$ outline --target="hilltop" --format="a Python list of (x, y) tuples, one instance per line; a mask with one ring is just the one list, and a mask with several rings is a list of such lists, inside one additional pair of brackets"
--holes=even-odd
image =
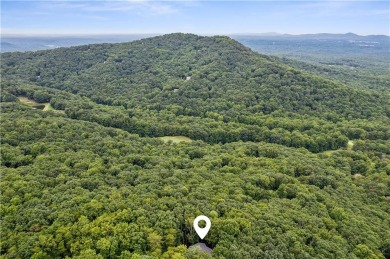
[(253, 110), (267, 114), (277, 111), (314, 115), (322, 118), (336, 112), (341, 117), (365, 118), (385, 115), (384, 107), (389, 106), (388, 98), (356, 90), (310, 74), (305, 74), (276, 60), (256, 53), (228, 37), (204, 37), (188, 34), (170, 34), (122, 44), (101, 44), (26, 53), (4, 53), (2, 67), (5, 78), (22, 80), (41, 86), (58, 89), (88, 97), (97, 102), (112, 105), (114, 100), (127, 107), (145, 107), (153, 109), (164, 109), (169, 105), (178, 105), (185, 109), (187, 114), (200, 116), (208, 111), (217, 112), (225, 115), (236, 105), (242, 105), (248, 110)]

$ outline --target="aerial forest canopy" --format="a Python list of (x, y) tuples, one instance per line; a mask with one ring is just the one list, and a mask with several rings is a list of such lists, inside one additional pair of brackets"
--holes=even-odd
[[(90, 45), (33, 52), (3, 53), (1, 61), (1, 229), (1, 258), (366, 258), (390, 258), (390, 89), (379, 92), (356, 88), (283, 63), (277, 58), (256, 53), (228, 37), (202, 37), (190, 34), (171, 34), (127, 43)], [(200, 241), (192, 226), (193, 218), (202, 214), (211, 218), (212, 226), (204, 241), (214, 251), (210, 254), (187, 248)], [(157, 137), (186, 136), (194, 141), (174, 143)]]

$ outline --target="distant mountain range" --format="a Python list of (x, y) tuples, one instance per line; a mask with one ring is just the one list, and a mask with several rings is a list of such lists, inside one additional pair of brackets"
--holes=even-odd
[(128, 35), (96, 35), (74, 36), (39, 36), (17, 35), (3, 35), (1, 39), (1, 52), (22, 51), (30, 51), (52, 49), (62, 47), (69, 47), (83, 45), (103, 43), (114, 43), (127, 42), (149, 37), (156, 36), (156, 34), (132, 34)]
[(300, 39), (319, 39), (319, 40), (323, 39), (324, 40), (329, 39), (336, 40), (334, 39), (351, 40), (390, 40), (390, 37), (385, 35), (369, 35), (365, 36), (359, 35), (353, 33), (337, 34), (328, 33), (306, 34), (295, 35), (291, 34), (282, 34), (271, 32), (267, 33), (252, 33), (242, 34), (240, 33), (228, 35), (234, 38), (239, 37), (267, 37), (288, 38), (293, 39), (291, 38)]
[[(61, 47), (68, 47), (82, 45), (102, 43), (114, 43), (127, 42), (150, 37), (160, 35), (158, 34), (131, 34), (127, 35), (98, 35), (64, 36), (41, 36), (19, 35), (2, 35), (1, 42), (1, 52), (22, 51), (30, 51), (50, 49)], [(385, 35), (373, 35), (363, 36), (352, 33), (340, 34), (323, 33), (313, 34), (291, 35), (293, 34), (283, 34), (272, 32), (266, 33), (238, 33), (227, 35), (235, 39), (246, 38), (265, 38), (270, 39), (274, 38), (279, 39), (297, 39), (302, 40), (306, 39), (329, 40), (357, 40), (374, 41), (378, 40), (383, 41), (389, 41), (390, 37)]]

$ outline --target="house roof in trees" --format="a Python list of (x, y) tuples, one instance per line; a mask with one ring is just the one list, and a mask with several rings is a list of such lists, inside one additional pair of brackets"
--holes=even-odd
[(199, 248), (203, 251), (209, 253), (213, 252), (212, 251), (212, 249), (208, 247), (205, 243), (197, 243), (193, 245), (188, 248), (190, 249), (199, 247), (197, 248)]

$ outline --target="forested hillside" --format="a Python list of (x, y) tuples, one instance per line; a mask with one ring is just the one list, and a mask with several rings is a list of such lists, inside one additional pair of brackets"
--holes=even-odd
[[(2, 54), (1, 67), (2, 84), (1, 91), (1, 258), (366, 258), (390, 258), (390, 100), (388, 91), (381, 92), (360, 90), (284, 64), (276, 58), (258, 54), (228, 37), (201, 37), (189, 34), (171, 34), (127, 43), (90, 45), (44, 51)], [(204, 242), (214, 250), (211, 255), (187, 248), (200, 241), (192, 226), (193, 219), (200, 214), (209, 216), (213, 225)], [(157, 138), (164, 136), (186, 136), (194, 141), (174, 143)], [(40, 110), (42, 105), (51, 109)]]
[(390, 37), (382, 35), (359, 36), (354, 34), (314, 34), (312, 35), (287, 35), (265, 36), (236, 35), (232, 37), (245, 45), (260, 53), (277, 56), (281, 58), (280, 62), (317, 74), (332, 80), (337, 80), (344, 83), (353, 88), (370, 90), (382, 92), (388, 92), (390, 88), (389, 57), (390, 59)]
[(189, 34), (175, 34), (167, 36), (162, 36), (121, 44), (90, 45), (71, 48), (62, 48), (53, 50), (22, 53), (3, 53), (2, 70), (5, 78), (20, 79), (42, 86), (63, 90), (90, 98), (97, 103), (113, 105), (121, 105), (127, 108), (144, 107), (156, 110), (162, 110), (174, 105), (183, 110), (183, 115), (202, 116), (208, 111), (220, 113), (229, 120), (234, 120), (236, 110), (244, 114), (263, 113), (267, 114), (277, 111), (312, 115), (323, 118), (334, 116), (338, 119), (353, 118), (384, 117), (389, 110), (389, 96), (354, 90), (343, 85), (308, 74), (303, 73), (265, 56), (257, 54), (232, 39), (225, 37), (202, 37)]

